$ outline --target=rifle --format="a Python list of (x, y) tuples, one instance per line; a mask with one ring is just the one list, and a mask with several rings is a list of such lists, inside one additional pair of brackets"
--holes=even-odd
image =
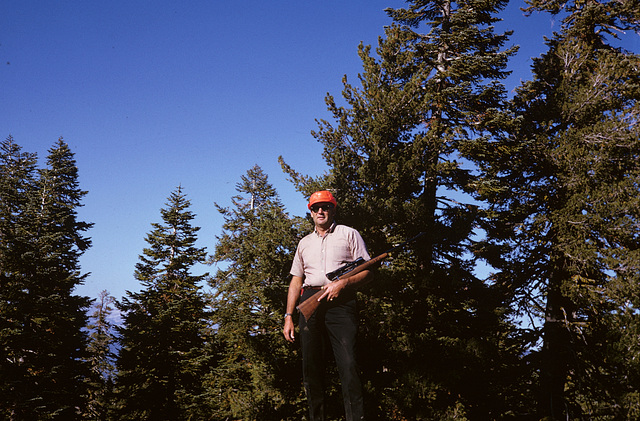
[[(426, 233), (422, 232), (414, 237), (406, 241), (367, 261), (362, 258), (358, 258), (356, 261), (350, 262), (339, 268), (327, 274), (327, 278), (333, 282), (341, 277), (347, 278), (368, 269), (388, 257), (390, 253), (402, 248)], [(302, 315), (303, 315), (307, 321), (320, 305), (319, 297), (325, 292), (321, 290), (316, 293), (303, 302), (298, 305), (297, 308)]]

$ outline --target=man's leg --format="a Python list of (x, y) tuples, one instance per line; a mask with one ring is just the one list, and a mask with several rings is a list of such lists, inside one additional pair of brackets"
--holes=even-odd
[[(307, 322), (301, 315), (299, 324), (303, 361), (303, 380), (309, 407), (310, 421), (325, 421), (324, 404), (324, 373), (325, 369), (324, 352), (324, 335), (323, 330), (324, 318), (321, 309), (318, 309)], [(301, 300), (306, 299), (316, 291), (311, 290), (303, 294)]]
[(355, 352), (357, 332), (357, 322), (356, 303), (354, 299), (335, 306), (328, 306), (325, 322), (333, 350), (341, 381), (345, 411), (346, 421), (364, 421), (364, 410), (362, 390), (357, 362), (355, 358)]

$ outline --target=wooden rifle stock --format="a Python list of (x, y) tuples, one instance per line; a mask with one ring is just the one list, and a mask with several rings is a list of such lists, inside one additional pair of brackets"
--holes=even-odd
[[(381, 261), (387, 258), (390, 253), (405, 246), (407, 244), (414, 241), (419, 237), (425, 233), (421, 231), (421, 233), (397, 246), (357, 266), (347, 273), (340, 275), (343, 278), (348, 278), (372, 267)], [(316, 293), (297, 306), (297, 308), (307, 321), (318, 308), (321, 302), (319, 299), (325, 291), (321, 290)]]

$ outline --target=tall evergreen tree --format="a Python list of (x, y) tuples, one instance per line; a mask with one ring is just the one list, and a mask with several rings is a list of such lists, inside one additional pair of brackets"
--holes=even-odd
[(531, 340), (535, 344), (542, 340), (542, 348), (531, 353), (528, 362), (540, 371), (538, 390), (539, 409), (536, 419), (579, 419), (590, 416), (600, 419), (632, 419), (637, 417), (639, 369), (637, 340), (638, 336), (640, 215), (638, 197), (640, 181), (638, 116), (640, 91), (639, 56), (610, 45), (617, 30), (637, 29), (640, 12), (636, 2), (577, 2), (531, 1), (532, 10), (543, 10), (564, 15), (562, 30), (547, 42), (548, 51), (533, 63), (534, 78), (519, 89), (512, 103), (522, 123), (508, 137), (487, 146), (483, 196), (493, 203), (497, 223), (489, 231), (489, 240), (483, 252), (499, 270), (495, 280), (510, 290), (523, 315), (532, 321)]
[(108, 419), (114, 395), (115, 365), (115, 348), (117, 344), (117, 338), (115, 334), (115, 324), (111, 319), (114, 308), (115, 300), (107, 291), (103, 290), (94, 304), (88, 327), (89, 333), (88, 360), (91, 367), (92, 375), (89, 381), (89, 399), (87, 411), (84, 418), (88, 420), (104, 420)]
[(22, 403), (23, 390), (30, 388), (25, 379), (27, 375), (27, 367), (23, 367), (24, 357), (27, 350), (23, 326), (23, 320), (25, 316), (21, 313), (22, 307), (16, 304), (26, 301), (28, 292), (24, 287), (26, 283), (24, 269), (27, 265), (24, 259), (24, 254), (29, 244), (28, 228), (26, 224), (30, 220), (27, 214), (29, 199), (34, 196), (37, 158), (34, 154), (22, 152), (22, 148), (10, 136), (0, 144), (0, 328), (0, 344), (2, 351), (0, 355), (0, 417), (4, 419), (16, 419), (21, 413), (26, 402)]
[[(0, 257), (3, 270), (1, 274), (8, 276), (12, 269), (23, 267), (18, 263), (12, 263), (12, 259), (20, 259), (21, 253), (19, 247), (23, 247), (26, 240), (23, 236), (27, 211), (30, 198), (34, 195), (36, 175), (37, 154), (23, 152), (21, 148), (10, 135), (0, 145)], [(9, 286), (5, 284), (0, 293), (6, 290)]]
[(291, 350), (282, 337), (281, 329), (286, 301), (286, 287), (293, 254), (297, 243), (300, 221), (288, 217), (277, 193), (260, 167), (254, 165), (235, 187), (238, 194), (232, 198), (233, 208), (216, 207), (224, 218), (223, 233), (218, 239), (213, 260), (221, 266), (212, 280), (214, 317), (222, 350), (219, 364), (208, 379), (209, 394), (216, 419), (270, 420), (276, 421), (300, 419), (306, 408), (299, 403), (304, 398), (297, 349)]
[[(394, 20), (379, 42), (375, 58), (368, 47), (359, 47), (364, 68), (358, 89), (344, 80), (343, 98), (347, 106), (341, 106), (329, 95), (326, 101), (337, 125), (322, 121), (315, 137), (323, 146), (330, 173), (322, 183), (335, 191), (339, 200), (339, 220), (360, 229), (372, 252), (382, 252), (390, 246), (423, 230), (426, 234), (411, 252), (398, 256), (391, 265), (381, 268), (365, 306), (367, 347), (381, 350), (366, 360), (375, 401), (381, 402), (380, 417), (435, 419), (453, 416), (475, 419), (499, 418), (510, 390), (502, 370), (517, 357), (507, 345), (509, 331), (501, 295), (478, 278), (472, 252), (479, 213), (467, 195), (475, 190), (474, 168), (470, 162), (482, 137), (499, 130), (509, 118), (503, 111), (506, 95), (500, 80), (507, 75), (506, 64), (514, 49), (501, 50), (509, 34), (494, 34), (495, 15), (506, 5), (506, 1), (408, 1), (408, 8), (387, 11)], [(285, 166), (301, 191), (308, 195), (319, 181), (306, 179)]]
[(11, 175), (6, 181), (11, 187), (3, 192), (3, 200), (25, 194), (15, 202), (3, 204), (3, 218), (13, 218), (13, 227), (2, 234), (8, 241), (3, 244), (2, 294), (3, 330), (3, 408), (8, 419), (79, 419), (86, 403), (86, 380), (89, 370), (85, 360), (87, 337), (83, 329), (86, 324), (85, 312), (91, 301), (86, 297), (74, 295), (74, 288), (82, 283), (86, 275), (80, 274), (79, 257), (90, 246), (90, 240), (81, 235), (93, 225), (77, 220), (77, 210), (85, 193), (79, 188), (78, 171), (73, 154), (64, 140), (60, 139), (49, 151), (46, 168), (38, 170), (36, 178), (32, 177), (36, 155), (20, 155), (19, 150), (10, 140), (2, 145), (8, 153), (3, 155), (4, 163), (8, 157), (12, 164), (3, 165), (3, 172)]
[(198, 228), (191, 225), (195, 215), (189, 210), (190, 204), (180, 186), (169, 197), (165, 208), (160, 210), (163, 223), (152, 223), (153, 230), (145, 237), (148, 244), (136, 265), (135, 278), (144, 286), (140, 292), (127, 292), (125, 297), (116, 305), (122, 312), (123, 324), (119, 329), (121, 347), (117, 362), (116, 394), (118, 399), (117, 418), (125, 420), (182, 420), (192, 418), (199, 409), (202, 379), (206, 364), (206, 357), (203, 353), (206, 339), (205, 334), (208, 324), (208, 316), (202, 286), (209, 274), (196, 275), (192, 273), (198, 265), (206, 261), (206, 249), (196, 246)]

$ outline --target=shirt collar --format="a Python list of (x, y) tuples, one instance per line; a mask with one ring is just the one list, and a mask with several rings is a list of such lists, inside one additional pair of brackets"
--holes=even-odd
[[(327, 231), (327, 234), (333, 233), (337, 224), (335, 220)], [(319, 234), (317, 230), (318, 229), (314, 227), (314, 231), (317, 236), (319, 236)]]

